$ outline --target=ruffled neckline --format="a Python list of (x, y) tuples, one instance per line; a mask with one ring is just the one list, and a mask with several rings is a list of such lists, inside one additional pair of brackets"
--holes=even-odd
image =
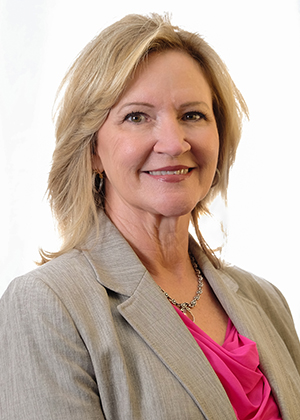
[(282, 420), (278, 407), (274, 399), (271, 388), (266, 377), (259, 368), (259, 356), (255, 342), (239, 334), (235, 327), (229, 318), (224, 342), (221, 346), (212, 339), (200, 328), (178, 309), (179, 308), (173, 306), (187, 327), (198, 344), (213, 368), (224, 388), (232, 405), (238, 420)]

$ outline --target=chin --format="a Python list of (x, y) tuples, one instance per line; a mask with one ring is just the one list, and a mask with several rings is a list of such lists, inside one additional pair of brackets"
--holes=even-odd
[(157, 206), (156, 208), (157, 214), (159, 214), (164, 217), (179, 217), (184, 216), (191, 213), (191, 212), (196, 205), (197, 203), (193, 202), (192, 204), (188, 204), (188, 203), (181, 204), (177, 202), (176, 203), (172, 203), (164, 202), (162, 206)]

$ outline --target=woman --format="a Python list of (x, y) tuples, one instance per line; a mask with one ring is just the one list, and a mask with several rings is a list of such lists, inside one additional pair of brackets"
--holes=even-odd
[[(156, 419), (297, 419), (300, 411), (300, 347), (288, 306), (279, 291), (269, 283), (237, 268), (223, 265), (205, 242), (198, 227), (198, 216), (207, 212), (210, 201), (219, 193), (226, 197), (229, 170), (233, 162), (241, 133), (241, 122), (247, 108), (220, 58), (199, 36), (173, 27), (168, 20), (157, 15), (149, 17), (131, 15), (107, 28), (83, 50), (64, 80), (65, 92), (59, 106), (56, 132), (57, 142), (49, 179), (49, 197), (63, 237), (62, 249), (56, 253), (42, 252), (43, 266), (12, 282), (1, 301), (1, 381), (0, 391), (2, 419), (81, 419)], [(190, 221), (194, 224), (199, 244), (187, 233)]]

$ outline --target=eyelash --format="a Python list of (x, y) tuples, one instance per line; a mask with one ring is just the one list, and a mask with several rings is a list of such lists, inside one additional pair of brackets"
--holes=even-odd
[(199, 118), (195, 120), (190, 120), (193, 121), (199, 121), (203, 119), (203, 120), (207, 120), (207, 118), (206, 114), (203, 113), (198, 111), (190, 111), (186, 113), (185, 112), (184, 117), (187, 117), (189, 115), (193, 115), (191, 116), (197, 115)]
[[(126, 115), (123, 121), (126, 121), (133, 117), (138, 116), (136, 117), (140, 116), (144, 116), (142, 117), (146, 118), (146, 114), (142, 112), (138, 111), (133, 111), (135, 112), (132, 112)], [(129, 121), (132, 122), (134, 121)]]
[[(202, 120), (202, 119), (206, 121), (207, 119), (206, 113), (205, 115), (204, 113), (197, 111), (190, 111), (183, 114), (183, 117), (184, 121), (189, 121), (188, 117), (187, 119), (186, 117), (190, 115), (195, 116), (193, 115), (198, 115), (196, 116), (200, 117), (195, 120), (191, 120), (193, 119), (189, 120), (195, 122)], [(131, 118), (136, 116), (137, 117), (141, 116), (145, 118), (146, 118), (146, 114), (144, 112), (138, 111), (134, 111), (126, 115), (123, 121), (127, 121)], [(129, 122), (133, 122), (135, 121), (131, 121)], [(138, 122), (135, 123), (138, 124)]]

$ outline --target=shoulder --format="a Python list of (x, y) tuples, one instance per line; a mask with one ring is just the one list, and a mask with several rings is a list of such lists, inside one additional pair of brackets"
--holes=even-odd
[(26, 335), (32, 337), (49, 337), (60, 337), (68, 336), (71, 340), (79, 340), (78, 335), (85, 341), (89, 343), (93, 337), (103, 336), (103, 332), (110, 321), (111, 315), (111, 303), (108, 290), (100, 283), (96, 273), (81, 251), (71, 251), (12, 281), (0, 300), (0, 337), (7, 337), (10, 342)]
[(227, 266), (222, 270), (229, 281), (233, 281), (237, 286), (237, 294), (240, 299), (246, 300), (260, 309), (261, 319), (265, 321), (267, 316), (269, 323), (264, 323), (264, 329), (268, 325), (275, 329), (281, 339), (285, 344), (299, 371), (300, 371), (300, 345), (298, 336), (295, 327), (291, 312), (287, 302), (280, 290), (274, 285), (268, 281), (251, 273), (234, 266)]
[(45, 281), (50, 285), (60, 282), (64, 282), (66, 280), (80, 278), (88, 276), (93, 276), (94, 273), (92, 268), (86, 258), (83, 252), (79, 250), (74, 249), (48, 262), (23, 276), (24, 277), (32, 278), (37, 277)]
[(0, 305), (12, 307), (27, 307), (30, 311), (30, 306), (40, 301), (44, 302), (45, 308), (55, 299), (67, 307), (74, 306), (78, 301), (78, 304), (84, 300), (88, 300), (90, 296), (97, 289), (99, 291), (103, 288), (98, 281), (94, 270), (82, 251), (72, 250), (29, 272), (13, 280), (10, 284), (0, 300)]
[(222, 271), (225, 275), (234, 281), (238, 286), (239, 290), (239, 294), (250, 300), (254, 301), (262, 306), (269, 305), (277, 305), (279, 304), (285, 307), (289, 312), (288, 305), (283, 295), (277, 287), (267, 280), (252, 273), (235, 266), (228, 266), (223, 267)]
[(290, 309), (285, 298), (279, 289), (274, 285), (268, 281), (251, 273), (234, 266), (228, 266), (222, 270), (229, 281), (233, 281), (238, 287), (237, 294), (240, 299), (246, 300), (259, 307), (262, 312), (267, 316), (271, 323), (281, 336), (286, 343), (294, 343), (299, 359), (299, 341)]

